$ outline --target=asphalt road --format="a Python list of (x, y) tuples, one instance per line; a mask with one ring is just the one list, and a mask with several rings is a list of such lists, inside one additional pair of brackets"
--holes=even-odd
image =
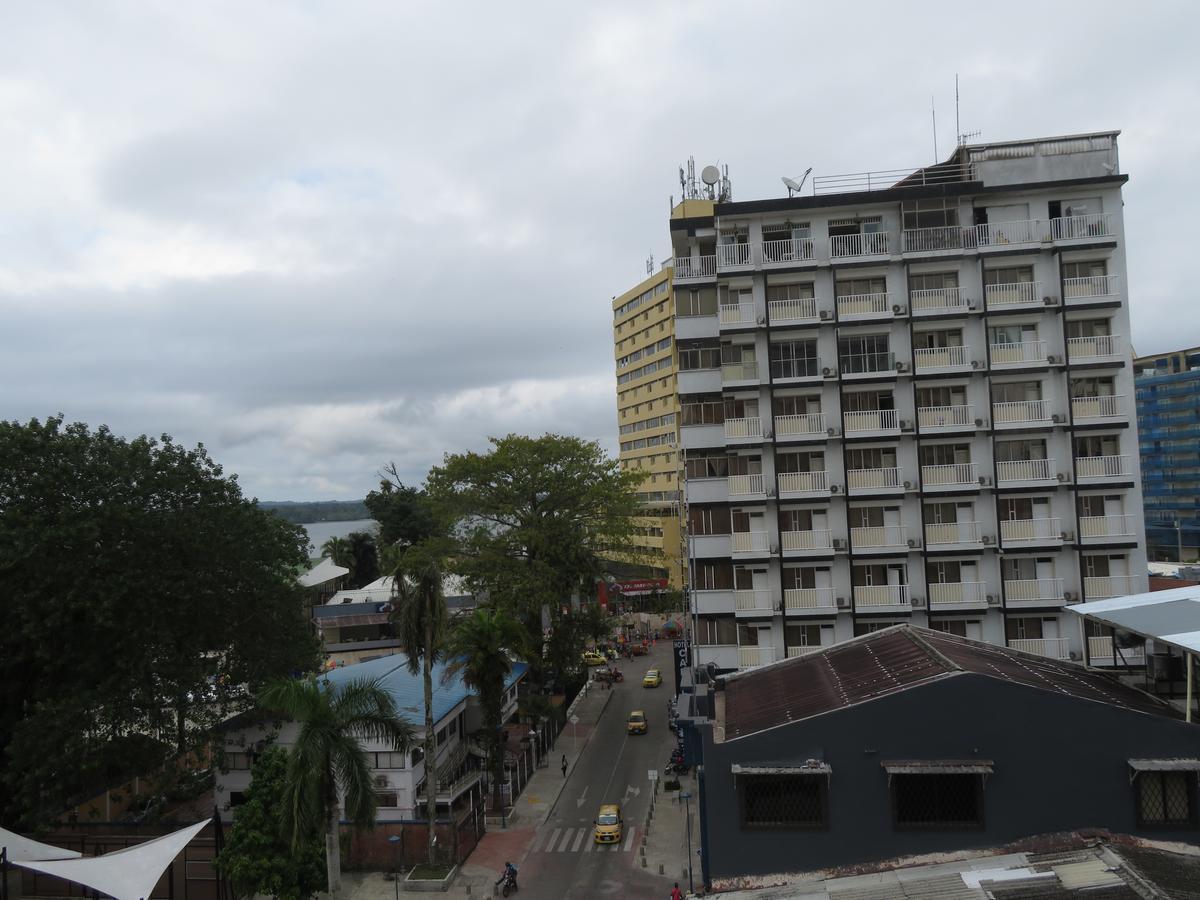
[[(586, 900), (593, 897), (666, 898), (673, 881), (641, 867), (638, 848), (653, 786), (648, 779), (648, 771), (655, 768), (661, 775), (675, 741), (668, 725), (667, 703), (672, 695), (671, 643), (662, 641), (651, 655), (617, 663), (627, 680), (612, 687), (614, 694), (545, 824), (538, 828), (520, 867), (520, 898), (527, 900)], [(626, 830), (620, 845), (595, 845), (592, 826), (601, 802), (621, 803)], [(636, 709), (645, 710), (649, 724), (647, 735), (626, 735), (627, 714)], [(653, 690), (641, 687), (643, 672), (656, 665), (664, 675), (663, 685)]]

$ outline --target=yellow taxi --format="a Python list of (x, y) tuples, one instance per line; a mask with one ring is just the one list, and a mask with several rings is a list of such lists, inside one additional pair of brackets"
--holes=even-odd
[(660, 686), (662, 682), (661, 674), (658, 669), (650, 669), (645, 673), (642, 684), (644, 688), (655, 688)]
[(586, 666), (593, 666), (605, 665), (609, 662), (605, 656), (597, 651), (588, 651), (584, 653), (582, 659)]
[(627, 723), (627, 733), (632, 735), (637, 734), (646, 734), (648, 725), (644, 711), (640, 710), (630, 712)]
[(623, 823), (619, 804), (602, 804), (599, 809), (598, 815), (594, 823), (594, 842), (598, 844), (609, 843), (620, 843), (622, 836)]

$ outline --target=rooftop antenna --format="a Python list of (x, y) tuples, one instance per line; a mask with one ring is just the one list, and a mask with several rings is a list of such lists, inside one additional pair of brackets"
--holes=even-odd
[(810, 166), (803, 174), (799, 181), (786, 177), (780, 178), (788, 190), (789, 200), (795, 194), (797, 195), (801, 193), (804, 184), (812, 169)]
[(713, 200), (717, 200), (717, 190), (715, 186), (720, 182), (721, 174), (717, 166), (711, 165), (706, 165), (701, 172), (701, 179), (708, 188), (708, 197)]
[(647, 274), (653, 274), (654, 260), (652, 252), (648, 257), (646, 261), (646, 270)]
[(936, 109), (934, 96), (931, 94), (931, 109), (932, 121), (933, 139), (934, 159), (933, 161), (935, 165), (939, 162), (939, 157), (937, 147)]
[(959, 77), (957, 72), (955, 78), (955, 101), (956, 123), (956, 136), (960, 146), (964, 143), (961, 128), (959, 114)]

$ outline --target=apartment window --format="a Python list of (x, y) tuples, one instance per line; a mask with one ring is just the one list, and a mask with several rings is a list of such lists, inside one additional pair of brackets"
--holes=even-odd
[(378, 808), (398, 808), (397, 794), (395, 791), (376, 791), (375, 796)]
[(800, 829), (823, 828), (827, 826), (827, 793), (828, 779), (825, 774), (773, 773), (769, 774), (738, 774), (737, 778), (742, 828), (748, 829)]
[(770, 360), (771, 374), (773, 378), (787, 378), (816, 377), (820, 371), (820, 366), (817, 354), (817, 342), (813, 340), (793, 340), (791, 341), (773, 342), (770, 346)]
[(375, 761), (374, 769), (404, 769), (406, 766), (406, 755), (402, 752), (378, 752), (374, 753)]
[(932, 771), (924, 774), (889, 773), (892, 797), (893, 820), (897, 829), (911, 830), (953, 830), (983, 828), (983, 775)]
[(807, 451), (803, 452), (781, 452), (776, 455), (776, 468), (779, 473), (794, 473), (821, 472), (825, 471), (825, 459), (823, 451)]
[(1029, 283), (1034, 281), (1032, 266), (1021, 266), (1019, 267), (1007, 267), (987, 269), (984, 272), (984, 285), (995, 285), (1021, 283)]
[(688, 511), (688, 524), (690, 533), (697, 536), (708, 535), (725, 535), (731, 532), (731, 519), (729, 507), (711, 507), (689, 506)]
[(867, 391), (847, 393), (843, 400), (845, 412), (871, 412), (895, 409), (893, 396), (891, 392)]
[(1042, 386), (1040, 381), (1030, 381), (1028, 382), (1015, 382), (993, 383), (993, 399), (994, 403), (1034, 401), (1042, 399)]
[(411, 751), (410, 756), (411, 766), (414, 767), (421, 763), (424, 757), (424, 750), (419, 748)]
[(814, 286), (810, 281), (801, 283), (781, 284), (772, 284), (767, 287), (767, 301), (775, 301), (809, 299), (815, 297)]
[(719, 424), (724, 423), (724, 403), (720, 394), (713, 395), (696, 395), (681, 403), (680, 421), (683, 426), (693, 426)]
[(906, 201), (902, 205), (903, 229), (908, 230), (926, 228), (954, 226), (959, 224), (958, 198), (936, 198), (926, 200)]
[(1195, 775), (1189, 772), (1151, 771), (1142, 771), (1137, 773), (1134, 783), (1137, 801), (1137, 816), (1139, 827), (1191, 826), (1196, 824), (1194, 797)]
[[(822, 626), (818, 624), (787, 624), (785, 628), (785, 638), (788, 646), (817, 647), (821, 646), (821, 634)], [(802, 585), (798, 582), (804, 579), (797, 579), (796, 587), (810, 587), (813, 585)], [(832, 626), (823, 626), (829, 628), (832, 632)], [(810, 570), (792, 570), (796, 571), (812, 571)]]
[(721, 352), (719, 346), (689, 346), (679, 345), (679, 369), (688, 371), (695, 370), (718, 369), (721, 364)]
[(811, 413), (819, 413), (821, 409), (820, 396), (779, 396), (773, 397), (773, 411), (775, 415), (780, 416), (805, 415)]
[(859, 620), (854, 623), (854, 636), (859, 637), (889, 628), (899, 624), (907, 624), (902, 620), (880, 621), (882, 620)]
[(683, 317), (717, 315), (717, 295), (714, 289), (685, 290), (676, 290), (676, 311), (678, 316)]
[(737, 627), (735, 618), (731, 616), (699, 616), (697, 620), (697, 642), (701, 645), (737, 645)]
[(882, 277), (872, 277), (870, 278), (842, 279), (835, 282), (835, 297), (839, 298), (863, 294), (886, 293), (886, 279)]
[(970, 444), (942, 444), (940, 445), (923, 445), (920, 449), (920, 460), (922, 466), (946, 466), (971, 462)]
[(1066, 324), (1068, 338), (1081, 338), (1107, 336), (1111, 335), (1111, 322), (1107, 319), (1085, 319), (1083, 320), (1069, 320)]
[(909, 279), (909, 287), (910, 291), (951, 289), (959, 287), (958, 271), (923, 273), (910, 274)]
[(930, 619), (930, 629), (965, 638), (981, 639), (981, 620), (953, 619)]
[(693, 590), (733, 590), (733, 576), (732, 567), (726, 563), (699, 563), (694, 567)]
[(839, 358), (843, 374), (888, 371), (892, 369), (891, 355), (889, 348), (889, 335), (870, 335), (848, 338), (840, 338), (839, 343)]
[(1097, 260), (1070, 262), (1063, 262), (1061, 268), (1063, 279), (1106, 276), (1107, 272), (1107, 265), (1105, 259)]
[(250, 754), (243, 752), (228, 752), (224, 753), (223, 769), (227, 771), (238, 770), (250, 770), (252, 761)]
[(729, 475), (729, 463), (727, 455), (722, 452), (702, 455), (689, 455), (685, 463), (685, 474), (688, 479), (721, 478)]
[(944, 349), (950, 347), (960, 347), (963, 343), (963, 334), (961, 329), (946, 329), (933, 331), (915, 332), (913, 336), (914, 349)]

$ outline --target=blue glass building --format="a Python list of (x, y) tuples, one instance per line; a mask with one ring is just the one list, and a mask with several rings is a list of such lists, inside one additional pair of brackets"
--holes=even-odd
[(1200, 554), (1200, 347), (1135, 359), (1136, 397), (1148, 557), (1153, 560), (1178, 560), (1181, 545), (1184, 560), (1196, 560)]

